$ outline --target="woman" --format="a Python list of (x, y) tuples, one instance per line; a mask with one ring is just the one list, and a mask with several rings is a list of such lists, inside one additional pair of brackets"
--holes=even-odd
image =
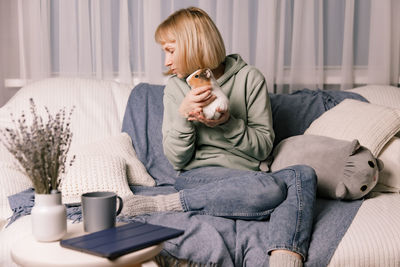
[[(307, 166), (295, 166), (272, 173), (260, 172), (260, 162), (266, 159), (272, 148), (274, 137), (270, 104), (265, 78), (257, 69), (246, 64), (239, 55), (225, 55), (225, 48), (220, 33), (211, 19), (202, 9), (192, 7), (175, 12), (159, 25), (155, 34), (156, 41), (161, 45), (165, 53), (165, 65), (168, 69), (167, 74), (172, 74), (164, 91), (163, 145), (165, 155), (176, 170), (181, 171), (174, 187), (180, 192), (174, 194), (151, 197), (145, 196), (135, 196), (134, 203), (127, 203), (124, 213), (131, 215), (160, 211), (188, 211), (229, 218), (249, 220), (270, 220), (270, 233), (268, 243), (270, 257), (269, 266), (302, 266), (307, 254), (311, 233), (316, 186), (316, 178), (314, 170)], [(199, 68), (210, 68), (222, 91), (229, 97), (229, 110), (218, 110), (223, 115), (217, 120), (206, 119), (202, 112), (203, 108), (215, 99), (211, 86), (205, 86), (191, 90), (184, 78)]]

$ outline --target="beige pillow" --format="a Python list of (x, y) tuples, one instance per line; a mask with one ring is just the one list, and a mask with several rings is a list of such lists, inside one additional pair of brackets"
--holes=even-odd
[(400, 115), (396, 109), (355, 100), (351, 99), (346, 99), (323, 114), (313, 122), (305, 132), (307, 134), (319, 135), (351, 141), (355, 139), (359, 140), (360, 144), (368, 148), (376, 158), (382, 149), (393, 136), (400, 131)]
[(127, 176), (128, 183), (132, 185), (155, 186), (155, 181), (148, 173), (141, 161), (137, 157), (135, 150), (134, 150), (130, 136), (126, 133), (120, 133), (120, 134), (110, 137), (104, 139), (96, 142), (81, 146), (68, 154), (73, 155), (108, 155), (119, 156), (125, 159)]
[(380, 172), (379, 177), (378, 185), (383, 185), (382, 189), (378, 190), (379, 187), (373, 191), (384, 191), (395, 192), (400, 192), (400, 137), (393, 137), (385, 146), (382, 150), (378, 158), (382, 160), (384, 164), (384, 169)]
[(394, 86), (386, 85), (368, 85), (364, 86), (355, 88), (348, 90), (348, 91), (360, 94), (370, 102), (370, 103), (400, 109), (400, 88)]
[(103, 139), (121, 133), (122, 122), (127, 101), (132, 88), (130, 85), (123, 84), (115, 82), (96, 79), (92, 79), (69, 77), (56, 77), (35, 81), (26, 85), (17, 92), (4, 106), (0, 108), (0, 127), (13, 127), (11, 120), (10, 113), (12, 113), (18, 118), (23, 110), (25, 111), (27, 123), (30, 124), (32, 115), (29, 111), (29, 98), (33, 98), (37, 107), (37, 113), (44, 118), (48, 118), (44, 107), (48, 108), (51, 114), (53, 114), (65, 106), (68, 112), (74, 106), (75, 108), (71, 117), (71, 129), (74, 135), (71, 146), (73, 147), (78, 146)]
[(105, 154), (100, 154), (98, 155), (78, 155), (73, 164), (68, 170), (65, 177), (62, 180), (60, 187), (62, 194), (62, 202), (68, 204), (81, 202), (81, 196), (83, 193), (95, 191), (110, 191), (114, 192), (123, 198), (133, 195), (128, 184), (126, 174), (126, 162), (122, 157)]

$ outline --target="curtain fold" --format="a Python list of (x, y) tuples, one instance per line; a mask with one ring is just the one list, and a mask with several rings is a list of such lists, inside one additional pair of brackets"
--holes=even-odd
[(341, 75), (341, 89), (347, 89), (351, 88), (354, 82), (353, 72), (354, 58), (354, 52), (353, 54), (354, 46), (354, 15), (355, 1), (353, 0), (346, 1), (344, 21), (343, 46), (342, 60)]
[(120, 9), (119, 32), (119, 36), (118, 63), (119, 74), (118, 78), (119, 82), (130, 84), (132, 83), (132, 72), (130, 64), (130, 57), (129, 55), (130, 51), (129, 46), (130, 48), (129, 31), (129, 21), (128, 0), (121, 0), (120, 5)]
[(256, 53), (255, 64), (266, 77), (267, 87), (270, 92), (273, 92), (274, 88), (276, 72), (276, 62), (277, 58), (276, 53), (276, 49), (279, 45), (280, 36), (279, 34), (279, 13), (278, 0), (272, 0), (270, 1), (263, 1), (259, 2), (258, 11), (257, 15), (259, 19), (257, 25)]
[(81, 0), (77, 1), (63, 0), (2, 0), (1, 23), (0, 55), (2, 62), (13, 62), (10, 67), (0, 66), (0, 101), (7, 95), (5, 83), (12, 84), (11, 79), (34, 80), (52, 76), (77, 76), (104, 79), (115, 79), (123, 83), (134, 84), (142, 81), (161, 84), (165, 82), (163, 56), (160, 46), (154, 42), (154, 32), (159, 23), (172, 12), (182, 7), (197, 6), (207, 11), (215, 22), (224, 39), (228, 53), (239, 53), (249, 64), (256, 65), (265, 76), (269, 92), (288, 93), (302, 88), (323, 89), (329, 84), (336, 84), (339, 89), (351, 88), (361, 84), (389, 84), (397, 86), (399, 82), (400, 58), (400, 0), (337, 0), (333, 2), (325, 0), (256, 0), (252, 1), (230, 0), (192, 0), (184, 2), (176, 0)]
[(371, 0), (371, 20), (369, 44), (368, 67), (368, 83), (377, 84), (394, 84), (399, 82), (399, 22), (398, 15), (400, 11), (399, 6), (399, 2), (396, 0)]

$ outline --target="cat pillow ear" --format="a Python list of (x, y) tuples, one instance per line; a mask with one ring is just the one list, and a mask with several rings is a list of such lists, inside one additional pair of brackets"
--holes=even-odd
[(356, 139), (354, 139), (349, 146), (350, 152), (349, 150), (349, 155), (354, 155), (361, 146), (358, 140)]

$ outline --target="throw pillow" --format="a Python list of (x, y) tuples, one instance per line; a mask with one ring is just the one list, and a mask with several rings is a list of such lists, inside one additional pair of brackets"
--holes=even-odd
[(62, 200), (64, 204), (80, 203), (82, 194), (87, 192), (100, 191), (110, 191), (114, 192), (121, 197), (125, 198), (132, 194), (132, 193), (128, 184), (126, 174), (126, 162), (122, 157), (104, 154), (98, 155), (77, 155), (73, 164), (68, 170), (64, 178), (62, 179), (60, 187), (62, 194)]
[(378, 158), (383, 161), (384, 165), (384, 169), (380, 172), (378, 186), (380, 187), (375, 188), (374, 191), (389, 192), (400, 192), (400, 137), (393, 137), (386, 145), (382, 150)]
[(132, 185), (155, 186), (155, 181), (148, 173), (141, 161), (138, 160), (135, 150), (134, 150), (130, 136), (126, 133), (120, 133), (120, 134), (98, 141), (85, 145), (79, 147), (73, 151), (71, 151), (70, 155), (106, 155), (119, 156), (125, 159), (126, 164), (127, 168), (127, 175), (128, 183)]
[(372, 154), (377, 157), (384, 146), (394, 135), (400, 131), (400, 115), (396, 109), (350, 99), (346, 99), (331, 109), (322, 114), (319, 118), (314, 121), (305, 132), (305, 134), (328, 136), (329, 137), (351, 141), (355, 139), (359, 140), (360, 144), (371, 150)]
[(365, 86), (354, 88), (346, 91), (357, 93), (361, 95), (367, 99), (370, 103), (400, 109), (400, 88), (394, 86), (384, 85), (368, 85)]
[(289, 94), (270, 94), (271, 106), (273, 121), (273, 126), (275, 134), (274, 146), (287, 137), (303, 134), (305, 130), (309, 127), (311, 123), (326, 111), (332, 108), (345, 99), (354, 99), (367, 102), (362, 96), (352, 92), (329, 90), (318, 90), (302, 89)]
[(378, 174), (382, 167), (382, 162), (374, 158), (369, 150), (361, 146), (357, 140), (349, 141), (341, 140), (323, 136), (311, 135), (299, 135), (283, 139), (273, 151), (273, 161), (271, 167), (271, 171), (276, 171), (294, 165), (302, 164), (311, 166), (316, 172), (318, 182), (317, 187), (317, 192), (319, 196), (328, 198), (339, 199), (358, 199), (364, 196), (371, 191), (378, 181)]
[(43, 118), (47, 118), (47, 114), (44, 107), (47, 107), (52, 114), (65, 106), (68, 112), (72, 107), (75, 107), (71, 117), (71, 122), (70, 126), (74, 135), (70, 148), (103, 139), (121, 132), (121, 122), (125, 109), (128, 97), (133, 87), (129, 85), (97, 79), (76, 78), (66, 77), (55, 77), (31, 82), (19, 90), (0, 110), (0, 125), (3, 127), (13, 127), (13, 123), (11, 122), (10, 113), (13, 113), (17, 118), (24, 110), (26, 115), (25, 117), (29, 125), (32, 118), (29, 109), (29, 98), (33, 98), (37, 107), (37, 111)]

